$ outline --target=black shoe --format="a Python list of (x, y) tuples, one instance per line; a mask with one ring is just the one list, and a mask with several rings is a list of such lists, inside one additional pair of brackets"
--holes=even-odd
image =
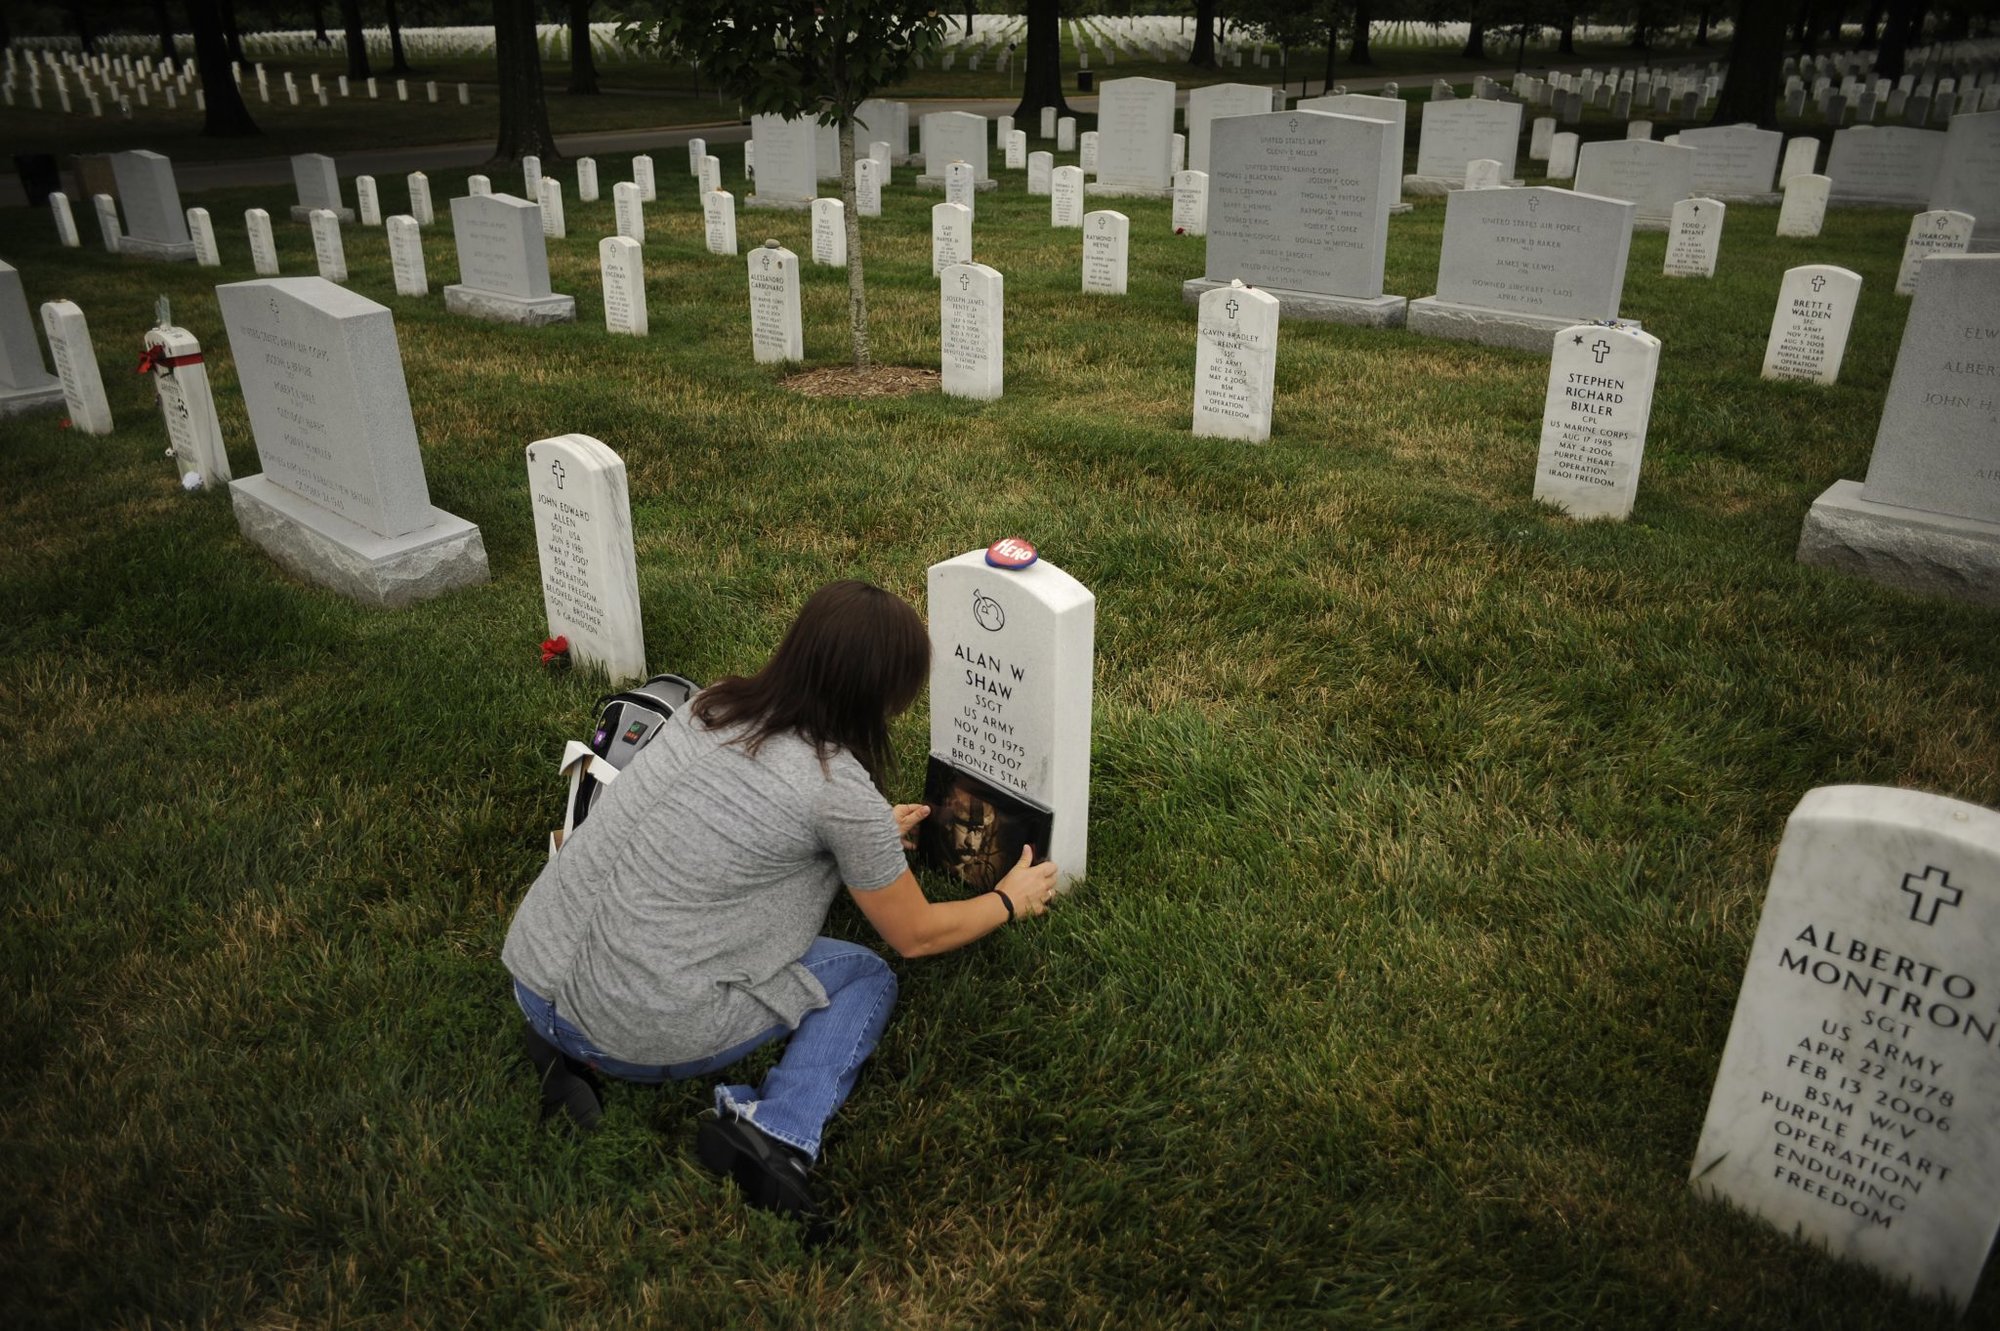
[(523, 1051), (539, 1076), (541, 1095), (541, 1119), (545, 1122), (560, 1112), (579, 1131), (589, 1133), (596, 1129), (602, 1117), (601, 1084), (585, 1065), (564, 1055), (540, 1036), (531, 1026), (524, 1024), (522, 1037)]
[(820, 1213), (810, 1185), (811, 1160), (804, 1151), (766, 1135), (747, 1120), (709, 1110), (701, 1114), (697, 1134), (697, 1156), (703, 1166), (715, 1174), (734, 1176), (747, 1201), (760, 1208), (815, 1223)]

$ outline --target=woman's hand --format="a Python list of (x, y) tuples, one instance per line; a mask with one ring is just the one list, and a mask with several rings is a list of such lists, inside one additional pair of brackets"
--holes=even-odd
[(893, 813), (904, 850), (914, 850), (916, 846), (916, 829), (931, 814), (930, 805), (920, 804), (893, 805)]
[(1012, 902), (1017, 916), (1038, 916), (1046, 913), (1056, 889), (1058, 869), (1052, 860), (1038, 865), (1033, 863), (1034, 848), (1024, 845), (1020, 860), (995, 887)]

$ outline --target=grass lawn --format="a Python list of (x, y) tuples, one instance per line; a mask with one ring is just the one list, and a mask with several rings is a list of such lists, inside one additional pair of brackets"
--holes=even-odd
[[(1663, 236), (1634, 237), (1624, 308), (1665, 343), (1637, 510), (1628, 524), (1578, 524), (1530, 502), (1545, 360), (1399, 333), (1286, 323), (1268, 446), (1191, 439), (1197, 240), (1172, 236), (1166, 202), (1122, 201), (1133, 222), (1129, 298), (1082, 298), (1078, 232), (1054, 232), (1017, 171), (979, 200), (974, 252), (1007, 276), (1006, 397), (805, 400), (750, 360), (743, 260), (706, 256), (692, 181), (664, 157), (646, 246), (652, 338), (605, 335), (595, 255), (626, 160), (604, 158), (602, 202), (567, 201), (570, 239), (549, 245), (555, 288), (577, 296), (577, 324), (535, 332), (446, 317), (438, 289), (455, 275), (448, 229), (426, 235), (432, 297), (397, 298), (381, 231), (346, 228), (352, 288), (393, 308), (434, 503), (481, 525), (494, 580), (403, 612), (372, 612), (291, 580), (238, 536), (225, 497), (180, 492), (148, 385), (130, 370), (159, 293), (204, 341), (236, 474), (258, 470), (211, 284), (251, 278), (242, 210), (272, 210), (286, 274), (313, 272), (308, 227), (283, 221), (287, 190), (207, 193), (226, 261), (220, 273), (58, 248), (45, 212), (0, 215), (0, 249), (35, 302), (66, 295), (88, 312), (119, 428), (90, 439), (46, 416), (0, 424), (1, 574), (16, 624), (0, 666), (5, 990), (5, 1325), (1881, 1327), (1953, 1327), (1949, 1315), (1692, 1194), (1685, 1179), (1784, 817), (1816, 785), (1879, 782), (2000, 805), (2000, 641), (1991, 612), (1913, 599), (1794, 562), (1803, 513), (1829, 482), (1863, 475), (1908, 305), (1891, 293), (1906, 215), (1839, 209), (1816, 241), (1776, 241), (1774, 208), (1733, 207), (1714, 281), (1662, 279)], [(1090, 879), (1050, 916), (944, 958), (899, 963), (901, 1010), (829, 1141), (822, 1178), (839, 1233), (817, 1252), (698, 1169), (691, 1130), (706, 1084), (612, 1090), (605, 1129), (587, 1142), (541, 1128), (497, 949), (560, 811), (554, 758), (586, 725), (599, 683), (538, 666), (544, 626), (523, 447), (566, 431), (597, 436), (627, 460), (651, 665), (704, 679), (757, 666), (811, 588), (861, 575), (922, 603), (926, 565), (1019, 532), (1098, 595)], [(937, 364), (926, 196), (904, 168), (863, 236), (878, 358)], [(1764, 383), (1757, 373), (1782, 270), (1820, 260), (1867, 280), (1838, 386)], [(1387, 290), (1414, 297), (1434, 290), (1444, 204), (1392, 219)], [(845, 356), (845, 276), (808, 267), (803, 308), (811, 364)], [(743, 213), (739, 233), (809, 252), (806, 215)], [(918, 794), (928, 720), (922, 703), (901, 721), (901, 799)], [(1990, 1275), (1964, 1324), (2000, 1322)], [(434, 173), (441, 214), (466, 173)], [(832, 930), (871, 938), (845, 903)]]

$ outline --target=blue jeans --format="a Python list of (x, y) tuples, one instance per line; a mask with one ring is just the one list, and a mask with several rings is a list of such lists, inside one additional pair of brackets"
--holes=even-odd
[[(827, 992), (829, 1006), (805, 1014), (758, 1091), (742, 1084), (719, 1084), (714, 1090), (717, 1111), (744, 1119), (766, 1134), (817, 1158), (825, 1124), (849, 1096), (862, 1065), (876, 1048), (895, 1001), (899, 984), (886, 962), (871, 949), (821, 936), (800, 960)], [(788, 1033), (785, 1025), (775, 1025), (744, 1042), (705, 1058), (669, 1065), (637, 1065), (614, 1059), (599, 1051), (586, 1034), (559, 1014), (553, 1003), (515, 981), (515, 997), (533, 1030), (565, 1054), (615, 1078), (648, 1084), (687, 1079), (718, 1071)]]

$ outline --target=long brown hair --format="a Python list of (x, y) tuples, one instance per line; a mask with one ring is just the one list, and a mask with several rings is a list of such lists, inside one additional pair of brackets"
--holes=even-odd
[(766, 738), (791, 732), (811, 743), (822, 761), (844, 748), (860, 762), (880, 791), (890, 762), (888, 722), (915, 701), (927, 679), (930, 655), (929, 637), (916, 611), (895, 594), (862, 581), (842, 580), (820, 588), (802, 607), (773, 656), (755, 676), (727, 676), (698, 695), (694, 714), (709, 728), (743, 726), (746, 732), (734, 740), (754, 755)]

